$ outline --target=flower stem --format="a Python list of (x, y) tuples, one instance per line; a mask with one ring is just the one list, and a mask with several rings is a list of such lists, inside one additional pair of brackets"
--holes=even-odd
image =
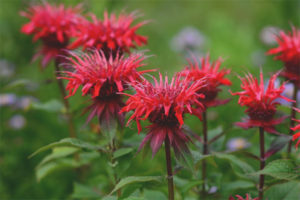
[(171, 162), (171, 158), (170, 147), (169, 139), (167, 136), (165, 139), (165, 149), (166, 159), (167, 171), (168, 177), (167, 175), (168, 185), (168, 194), (169, 200), (174, 200), (174, 192), (173, 175)]
[(69, 130), (69, 134), (71, 138), (76, 138), (75, 130), (73, 122), (72, 115), (70, 111), (70, 108), (68, 99), (64, 98), (66, 97), (66, 92), (63, 83), (62, 79), (58, 79), (57, 77), (61, 76), (60, 75), (59, 62), (57, 59), (55, 61), (56, 77), (58, 84), (63, 101), (66, 111), (66, 116)]
[[(202, 115), (203, 121), (203, 155), (207, 155), (208, 153), (208, 147), (207, 130), (207, 118), (206, 111), (204, 111)], [(202, 178), (203, 182), (202, 187), (202, 191), (203, 195), (205, 194), (205, 190), (206, 176), (206, 161), (204, 158), (202, 161)]]
[[(294, 85), (293, 94), (293, 98), (294, 102), (292, 103), (291, 110), (290, 124), (290, 128), (294, 127), (295, 123), (295, 122), (296, 121), (292, 120), (296, 118), (296, 113), (295, 109), (292, 109), (297, 106), (297, 93), (298, 89), (295, 83)], [(288, 157), (291, 152), (292, 146), (292, 140), (291, 140), (288, 145)], [(293, 130), (289, 129), (289, 134), (289, 135), (293, 135)]]
[[(260, 170), (263, 170), (265, 166), (265, 158), (263, 157), (265, 157), (264, 153), (265, 155), (264, 142), (264, 129), (263, 127), (259, 127), (260, 141)], [(259, 180), (259, 199), (261, 200), (263, 199), (263, 195), (264, 179), (264, 175), (260, 175)]]

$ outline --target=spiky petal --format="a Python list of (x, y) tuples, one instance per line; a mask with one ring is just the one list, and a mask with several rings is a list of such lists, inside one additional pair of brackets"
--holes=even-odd
[(252, 197), (248, 194), (247, 193), (245, 198), (243, 198), (243, 197), (239, 195), (235, 195), (236, 197), (236, 199), (232, 196), (229, 197), (229, 200), (259, 200), (258, 196), (257, 198), (250, 198)]
[(119, 113), (119, 112), (124, 103), (123, 104), (122, 95), (118, 93), (124, 91), (128, 86), (128, 82), (134, 82), (140, 79), (140, 74), (147, 72), (145, 71), (138, 72), (136, 69), (144, 65), (143, 62), (145, 58), (143, 54), (132, 54), (128, 57), (121, 56), (117, 53), (115, 57), (112, 55), (108, 58), (104, 55), (103, 51), (97, 51), (97, 50), (87, 53), (83, 53), (80, 55), (70, 52), (73, 57), (69, 58), (71, 67), (75, 70), (72, 72), (68, 71), (64, 71), (65, 77), (60, 77), (69, 81), (65, 89), (70, 92), (67, 97), (73, 96), (81, 85), (82, 87), (82, 95), (91, 94), (93, 102), (87, 109), (91, 111), (88, 121), (92, 119), (96, 115), (101, 123), (103, 121), (108, 122), (116, 118), (122, 123), (124, 115)]
[(293, 101), (281, 95), (284, 90), (284, 83), (276, 89), (275, 85), (275, 81), (279, 73), (272, 75), (266, 89), (264, 85), (263, 74), (261, 71), (260, 76), (260, 82), (249, 73), (245, 78), (240, 78), (242, 82), (241, 87), (244, 91), (233, 93), (231, 94), (240, 96), (238, 103), (242, 106), (246, 106), (247, 108), (245, 112), (250, 117), (241, 122), (236, 123), (236, 125), (246, 129), (253, 127), (264, 127), (266, 131), (273, 133), (275, 132), (274, 125), (281, 123), (286, 117), (282, 117), (278, 119), (273, 119), (276, 112), (276, 108), (280, 103), (275, 99), (281, 98), (287, 101)]
[(283, 72), (280, 74), (283, 76), (288, 80), (293, 82), (294, 83), (300, 88), (300, 29), (295, 28), (297, 27), (292, 27), (292, 32), (288, 32), (286, 33), (282, 31), (281, 30), (279, 34), (276, 38), (276, 39), (278, 43), (278, 47), (271, 49), (266, 53), (269, 54), (274, 54), (278, 55), (274, 58), (277, 60), (281, 60), (284, 64), (285, 66)]
[(142, 83), (132, 84), (136, 91), (136, 94), (132, 95), (128, 95), (130, 97), (123, 108), (122, 112), (134, 111), (127, 123), (127, 125), (134, 119), (137, 123), (139, 133), (141, 130), (140, 120), (149, 120), (151, 124), (149, 127), (149, 131), (140, 146), (140, 150), (149, 140), (153, 155), (154, 156), (161, 146), (166, 137), (168, 138), (172, 147), (177, 155), (181, 155), (183, 152), (188, 150), (186, 144), (189, 140), (189, 137), (183, 133), (182, 126), (184, 122), (183, 117), (184, 113), (189, 113), (201, 117), (200, 109), (195, 109), (192, 105), (196, 105), (200, 108), (204, 109), (203, 105), (199, 100), (199, 98), (204, 98), (204, 95), (195, 92), (203, 87), (204, 80), (201, 79), (193, 83), (186, 79), (181, 79), (180, 75), (172, 78), (171, 83), (168, 82), (168, 76), (163, 80), (161, 73), (159, 82), (153, 76), (154, 84), (153, 84), (146, 80)]
[(56, 58), (59, 54), (63, 53), (63, 49), (67, 48), (70, 38), (75, 34), (77, 25), (82, 21), (82, 17), (80, 15), (81, 10), (79, 6), (72, 8), (65, 8), (64, 4), (56, 5), (51, 5), (45, 2), (41, 5), (34, 5), (29, 8), (27, 12), (21, 12), (20, 14), (30, 20), (30, 22), (22, 26), (21, 31), (22, 32), (28, 35), (33, 35), (33, 41), (41, 40), (44, 43), (40, 49), (34, 57), (35, 60), (38, 56), (43, 56), (42, 62), (42, 66), (45, 67), (52, 59)]
[(135, 25), (131, 25), (136, 18), (135, 13), (128, 14), (122, 13), (117, 17), (113, 12), (110, 16), (107, 12), (104, 12), (104, 21), (97, 19), (95, 15), (91, 14), (92, 18), (92, 22), (86, 21), (79, 26), (80, 30), (76, 36), (76, 40), (70, 45), (70, 48), (76, 48), (82, 45), (84, 49), (91, 48), (95, 48), (103, 51), (106, 55), (113, 51), (114, 55), (118, 50), (121, 53), (125, 52), (129, 52), (131, 48), (136, 48), (136, 46), (141, 46), (147, 43), (147, 37), (137, 34), (136, 31), (147, 22), (141, 22)]
[[(293, 120), (299, 124), (295, 126), (296, 127), (290, 128), (294, 131), (299, 131), (299, 132), (295, 133), (293, 136), (293, 140), (294, 142), (297, 138), (298, 140), (296, 144), (296, 149), (297, 149), (299, 144), (300, 144), (300, 120), (299, 119), (295, 119)], [(294, 108), (296, 111), (300, 113), (300, 109)]]
[(180, 73), (192, 81), (196, 81), (200, 79), (205, 78), (206, 85), (197, 92), (205, 95), (205, 98), (200, 101), (207, 107), (215, 106), (223, 104), (228, 102), (230, 100), (218, 100), (217, 97), (218, 93), (222, 90), (218, 87), (222, 85), (227, 85), (227, 86), (231, 85), (231, 81), (225, 78), (225, 75), (229, 74), (231, 70), (225, 69), (219, 70), (222, 63), (221, 57), (214, 62), (210, 62), (210, 58), (208, 54), (206, 57), (202, 57), (199, 62), (194, 56), (192, 61), (188, 59), (189, 65)]

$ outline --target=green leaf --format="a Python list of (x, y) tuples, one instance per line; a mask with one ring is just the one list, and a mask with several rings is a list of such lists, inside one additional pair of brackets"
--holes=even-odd
[(149, 190), (144, 190), (144, 194), (145, 200), (167, 200), (167, 198), (165, 194), (159, 191)]
[(25, 79), (19, 79), (17, 80), (16, 80), (10, 83), (3, 88), (4, 89), (9, 89), (9, 90), (19, 87), (23, 87), (25, 86), (33, 83), (32, 81)]
[(299, 176), (299, 172), (296, 171), (296, 165), (290, 160), (286, 160), (282, 159), (280, 160), (276, 160), (269, 163), (264, 169), (257, 172), (254, 174), (262, 174), (271, 176), (278, 179), (291, 180), (295, 179)]
[(77, 183), (75, 183), (74, 186), (74, 191), (72, 195), (70, 196), (73, 198), (100, 198), (102, 195), (97, 190), (97, 188), (95, 188), (84, 185)]
[(115, 192), (121, 188), (129, 184), (143, 182), (156, 181), (160, 181), (161, 179), (161, 177), (159, 176), (131, 176), (127, 177), (121, 180), (115, 187), (111, 192), (110, 194), (114, 193)]
[(63, 112), (65, 111), (65, 107), (63, 105), (60, 101), (54, 99), (44, 103), (37, 102), (33, 102), (31, 105), (33, 109), (41, 110), (45, 111), (54, 112)]
[(38, 165), (39, 166), (40, 166), (46, 163), (55, 159), (56, 159), (60, 158), (65, 157), (72, 154), (76, 152), (78, 152), (79, 148), (75, 147), (56, 147), (52, 149), (52, 153), (49, 155), (45, 157), (44, 158)]
[[(202, 184), (204, 182), (201, 180), (193, 180), (191, 181), (182, 188), (182, 190), (181, 190), (183, 194), (187, 193), (190, 189), (194, 187)], [(185, 196), (184, 194), (183, 196)]]
[(69, 168), (78, 167), (79, 165), (79, 163), (77, 163), (71, 158), (63, 158), (65, 159), (56, 160), (58, 161), (49, 162), (43, 165), (38, 167), (36, 170), (36, 175), (38, 182), (52, 172), (60, 169)]
[(289, 200), (293, 200), (300, 199), (300, 192), (299, 187), (300, 189), (300, 183), (292, 181), (293, 182), (287, 182), (282, 184), (278, 184), (273, 186), (266, 190), (265, 194), (264, 196), (269, 199), (272, 200), (272, 199)]
[(247, 163), (241, 160), (235, 156), (231, 154), (220, 153), (216, 153), (215, 156), (220, 159), (224, 159), (230, 161), (230, 164), (234, 170), (237, 174), (238, 175), (244, 177), (249, 177), (246, 175), (254, 172), (254, 169)]
[(29, 158), (30, 158), (40, 153), (55, 147), (63, 147), (61, 146), (68, 147), (76, 147), (84, 149), (93, 150), (97, 150), (106, 151), (102, 147), (98, 145), (92, 144), (88, 142), (83, 141), (76, 138), (65, 138), (61, 140), (42, 147), (29, 156)]
[(255, 184), (251, 182), (247, 181), (239, 180), (236, 181), (224, 184), (222, 188), (223, 190), (228, 191), (233, 191), (239, 189), (245, 189), (255, 187)]
[(133, 150), (133, 148), (121, 148), (117, 150), (113, 153), (113, 158), (116, 159), (117, 158), (125, 155), (132, 152)]

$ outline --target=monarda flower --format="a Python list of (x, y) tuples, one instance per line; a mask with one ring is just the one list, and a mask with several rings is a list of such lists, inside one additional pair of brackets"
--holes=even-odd
[(230, 100), (218, 100), (217, 97), (218, 93), (222, 90), (218, 86), (225, 85), (231, 85), (231, 81), (225, 78), (225, 75), (229, 74), (231, 70), (225, 69), (219, 70), (220, 66), (222, 63), (222, 59), (220, 58), (214, 62), (212, 62), (211, 64), (209, 55), (205, 56), (207, 57), (200, 58), (200, 62), (198, 62), (195, 57), (193, 62), (189, 60), (188, 59), (189, 65), (189, 66), (184, 69), (181, 73), (183, 76), (187, 77), (187, 79), (192, 81), (196, 81), (200, 79), (205, 78), (205, 87), (203, 87), (196, 93), (200, 93), (205, 95), (205, 98), (200, 101), (207, 107), (215, 106), (227, 103)]
[[(295, 133), (293, 136), (293, 140), (294, 142), (297, 138), (298, 140), (296, 144), (296, 148), (298, 148), (298, 146), (300, 143), (300, 124), (300, 120), (295, 119), (293, 120), (299, 124), (295, 126), (296, 127), (290, 128), (294, 131), (299, 131), (299, 132)], [(300, 109), (294, 108), (296, 111), (300, 113)]]
[(131, 48), (136, 48), (136, 46), (140, 46), (147, 43), (147, 37), (137, 34), (136, 31), (147, 22), (141, 22), (133, 26), (132, 24), (136, 17), (134, 13), (128, 15), (121, 13), (118, 18), (113, 12), (110, 17), (106, 11), (104, 14), (104, 20), (102, 21), (96, 18), (96, 16), (91, 14), (92, 18), (92, 22), (86, 21), (79, 26), (80, 31), (78, 33), (74, 42), (70, 46), (70, 48), (76, 48), (79, 46), (83, 46), (83, 49), (91, 48), (95, 48), (104, 52), (107, 57), (112, 51), (114, 56), (118, 52), (121, 54), (125, 52), (129, 52)]
[(281, 98), (291, 102), (291, 100), (281, 95), (285, 88), (284, 84), (283, 84), (277, 88), (275, 86), (275, 81), (279, 73), (274, 74), (270, 79), (268, 84), (265, 89), (263, 78), (263, 74), (261, 71), (260, 76), (260, 82), (250, 74), (249, 74), (244, 78), (240, 78), (242, 82), (241, 87), (244, 91), (233, 93), (231, 95), (240, 95), (238, 103), (242, 106), (246, 106), (247, 108), (245, 112), (248, 114), (249, 118), (245, 119), (241, 122), (236, 123), (236, 125), (246, 129), (253, 127), (263, 127), (267, 131), (271, 133), (275, 133), (274, 125), (281, 123), (286, 117), (282, 117), (278, 119), (274, 119), (276, 112), (276, 108), (279, 104), (277, 100)]
[(235, 198), (231, 196), (230, 195), (229, 200), (259, 200), (258, 196), (257, 198), (250, 198), (252, 197), (248, 194), (247, 193), (245, 198), (243, 198), (243, 197), (239, 195), (234, 195), (237, 197)]
[(94, 116), (98, 117), (100, 124), (107, 125), (109, 126), (116, 118), (122, 126), (124, 119), (124, 115), (120, 112), (121, 108), (124, 104), (122, 99), (122, 95), (118, 93), (128, 89), (128, 82), (134, 82), (140, 79), (140, 74), (148, 71), (142, 71), (138, 72), (136, 69), (144, 65), (143, 62), (145, 58), (142, 54), (132, 54), (128, 57), (121, 56), (117, 53), (115, 58), (111, 54), (108, 60), (103, 52), (104, 51), (95, 51), (87, 53), (82, 53), (82, 55), (78, 55), (74, 53), (69, 53), (73, 56), (70, 59), (71, 67), (74, 68), (74, 72), (65, 71), (65, 77), (60, 77), (69, 81), (65, 89), (70, 92), (68, 97), (74, 95), (78, 88), (82, 85), (82, 95), (91, 94), (93, 103), (86, 109), (91, 111), (87, 121), (90, 121)]
[(134, 112), (128, 121), (127, 126), (132, 120), (136, 120), (139, 134), (141, 130), (140, 120), (149, 120), (151, 124), (148, 128), (150, 129), (141, 144), (139, 150), (149, 141), (152, 149), (152, 155), (154, 156), (159, 149), (166, 138), (168, 139), (170, 144), (173, 148), (176, 155), (181, 156), (183, 152), (189, 152), (186, 144), (190, 139), (183, 131), (182, 126), (184, 123), (183, 117), (184, 113), (189, 113), (201, 117), (200, 110), (193, 107), (194, 104), (203, 109), (205, 108), (199, 99), (205, 96), (195, 92), (200, 90), (203, 85), (204, 80), (201, 79), (192, 83), (186, 78), (182, 80), (180, 76), (173, 77), (169, 84), (167, 75), (164, 81), (161, 74), (158, 82), (153, 76), (154, 84), (151, 83), (146, 80), (141, 83), (133, 84), (134, 89), (136, 90), (136, 94), (132, 95), (126, 94), (130, 97), (123, 108), (121, 112), (128, 112), (133, 110)]
[(295, 84), (299, 89), (300, 87), (300, 29), (295, 29), (297, 28), (293, 27), (291, 32), (286, 33), (282, 31), (279, 34), (276, 38), (279, 46), (268, 51), (267, 54), (274, 54), (278, 55), (274, 58), (277, 60), (281, 60), (284, 64), (284, 69), (281, 75)]
[(38, 56), (43, 56), (42, 62), (42, 66), (45, 67), (51, 60), (56, 58), (59, 54), (63, 54), (62, 50), (66, 48), (69, 43), (70, 37), (74, 35), (76, 31), (76, 27), (82, 19), (80, 15), (80, 6), (73, 8), (65, 8), (63, 4), (57, 6), (46, 3), (40, 5), (34, 5), (29, 8), (27, 12), (21, 12), (21, 15), (31, 20), (30, 22), (22, 26), (21, 31), (22, 32), (29, 35), (34, 34), (33, 41), (41, 40), (43, 44), (40, 50), (36, 54), (33, 59), (35, 60)]

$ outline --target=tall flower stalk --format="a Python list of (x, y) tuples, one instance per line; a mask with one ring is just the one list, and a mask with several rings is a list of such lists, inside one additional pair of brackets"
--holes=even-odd
[[(121, 112), (126, 112), (133, 111), (133, 113), (129, 119), (127, 125), (133, 120), (137, 121), (138, 132), (140, 133), (141, 129), (140, 120), (144, 120), (149, 119), (151, 124), (148, 128), (148, 132), (146, 136), (139, 147), (139, 152), (149, 141), (152, 152), (152, 158), (155, 155), (164, 142), (165, 146), (167, 173), (169, 200), (173, 200), (174, 196), (173, 173), (171, 163), (171, 156), (170, 147), (173, 148), (176, 157), (182, 157), (184, 152), (189, 152), (187, 144), (191, 139), (183, 132), (182, 126), (184, 123), (183, 116), (186, 112), (200, 117), (204, 108), (202, 103), (197, 99), (204, 98), (204, 95), (196, 93), (203, 85), (203, 79), (197, 81), (193, 83), (186, 79), (181, 79), (181, 76), (176, 76), (171, 79), (171, 83), (168, 82), (168, 77), (166, 76), (164, 80), (161, 74), (158, 82), (153, 76), (154, 84), (153, 84), (146, 80), (140, 83), (132, 84), (136, 92), (133, 96), (128, 94), (129, 98)], [(202, 110), (193, 108), (193, 104), (203, 109)]]
[[(297, 106), (297, 92), (300, 87), (300, 50), (299, 52), (300, 46), (300, 29), (296, 28), (297, 27), (292, 27), (292, 31), (286, 33), (282, 31), (279, 34), (276, 38), (278, 45), (278, 47), (269, 50), (266, 54), (276, 54), (275, 59), (284, 62), (284, 68), (282, 72), (281, 71), (281, 76), (285, 77), (288, 81), (292, 82), (294, 86), (293, 97), (294, 102), (291, 108), (290, 125), (289, 134), (293, 136), (293, 131), (291, 128), (295, 125), (293, 120), (296, 116), (296, 111), (292, 108)], [(288, 154), (290, 154), (292, 145), (292, 141), (290, 141), (288, 147)]]
[[(217, 99), (218, 94), (221, 90), (219, 87), (223, 85), (227, 85), (227, 86), (231, 85), (230, 80), (226, 79), (225, 76), (230, 73), (230, 70), (226, 69), (219, 70), (222, 63), (222, 59), (220, 58), (214, 62), (210, 62), (210, 58), (208, 54), (206, 57), (201, 57), (198, 62), (197, 58), (193, 57), (193, 61), (188, 60), (189, 64), (180, 74), (185, 77), (192, 82), (203, 79), (205, 80), (203, 87), (196, 92), (205, 96), (204, 98), (200, 98), (199, 101), (205, 106), (205, 110), (202, 114), (202, 118), (203, 146), (203, 152), (202, 150), (203, 155), (209, 154), (209, 146), (207, 126), (207, 112), (209, 107), (213, 107), (227, 103), (230, 99), (222, 100)], [(205, 194), (206, 176), (206, 161), (205, 158), (202, 162), (202, 178), (203, 182), (202, 189), (202, 193)]]
[[(40, 55), (43, 58), (41, 63), (43, 68), (46, 67), (51, 60), (54, 60), (55, 62), (56, 77), (60, 76), (59, 72), (60, 71), (60, 64), (65, 62), (64, 56), (59, 55), (65, 55), (67, 47), (69, 43), (71, 37), (76, 33), (78, 24), (84, 20), (80, 15), (81, 10), (80, 6), (73, 8), (65, 8), (64, 4), (56, 5), (51, 5), (47, 3), (44, 3), (40, 5), (34, 5), (29, 8), (27, 12), (21, 12), (21, 15), (31, 20), (30, 22), (22, 26), (21, 31), (25, 34), (34, 36), (33, 39), (34, 42), (38, 40), (42, 41), (42, 46), (32, 59), (36, 60)], [(66, 117), (67, 119), (70, 137), (76, 137), (76, 135), (73, 121), (68, 100), (64, 98), (66, 94), (62, 80), (58, 80), (58, 84), (59, 88), (61, 94), (66, 111)]]
[[(280, 98), (290, 101), (291, 100), (281, 95), (284, 90), (284, 84), (280, 85), (279, 87), (275, 87), (275, 81), (279, 73), (273, 75), (270, 79), (268, 84), (265, 89), (263, 77), (263, 73), (261, 71), (260, 76), (260, 82), (249, 73), (245, 78), (240, 78), (242, 82), (241, 87), (244, 91), (233, 93), (231, 95), (238, 95), (239, 99), (238, 103), (242, 106), (247, 106), (246, 112), (249, 118), (244, 119), (243, 122), (236, 123), (236, 125), (246, 129), (254, 127), (259, 127), (260, 149), (260, 170), (263, 170), (265, 166), (265, 152), (264, 135), (264, 131), (271, 133), (277, 133), (274, 126), (281, 123), (286, 117), (282, 117), (278, 119), (274, 119), (276, 112), (276, 108), (279, 104), (276, 100)], [(260, 175), (258, 187), (259, 199), (263, 199), (264, 185), (264, 175)]]

